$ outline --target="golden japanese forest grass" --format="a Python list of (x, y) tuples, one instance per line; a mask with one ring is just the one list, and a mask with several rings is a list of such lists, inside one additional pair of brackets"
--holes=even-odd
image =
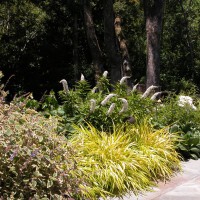
[(86, 198), (92, 199), (96, 199), (100, 196), (104, 198), (108, 196), (116, 196), (121, 197), (126, 194), (132, 192), (138, 194), (151, 189), (159, 179), (164, 180), (168, 179), (173, 175), (176, 170), (180, 170), (180, 161), (179, 156), (175, 150), (175, 144), (179, 138), (176, 134), (171, 134), (166, 130), (168, 129), (154, 130), (146, 121), (142, 124), (130, 127), (125, 131), (122, 129), (115, 129), (114, 133), (110, 134), (96, 129), (89, 124), (89, 128), (83, 127), (75, 127), (76, 133), (71, 140), (72, 145), (77, 151), (77, 157), (79, 161), (78, 167), (86, 177), (87, 187), (83, 186)]

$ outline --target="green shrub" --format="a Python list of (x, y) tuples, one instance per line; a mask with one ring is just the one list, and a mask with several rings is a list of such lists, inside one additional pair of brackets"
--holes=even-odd
[(155, 127), (159, 128), (165, 126), (171, 126), (171, 132), (178, 132), (180, 136), (180, 139), (177, 144), (177, 151), (186, 159), (193, 158), (191, 159), (196, 159), (200, 158), (200, 117), (199, 108), (197, 104), (197, 110), (193, 109), (189, 106), (180, 107), (177, 102), (177, 96), (173, 96), (162, 106), (157, 105), (157, 111), (154, 116), (152, 122), (153, 123)]
[(113, 134), (111, 134), (98, 130), (92, 126), (86, 127), (75, 127), (76, 132), (71, 139), (71, 144), (78, 150), (77, 158), (79, 159), (78, 168), (86, 174), (86, 181), (91, 186), (86, 188), (86, 196), (90, 198), (95, 199), (100, 196), (105, 198), (108, 196), (121, 196), (132, 191), (136, 194), (149, 190), (155, 183), (159, 179), (165, 180), (170, 178), (173, 174), (174, 171), (180, 169), (180, 162), (178, 154), (176, 152), (174, 143), (177, 142), (178, 138), (176, 134), (171, 134), (165, 129), (154, 131), (147, 123), (133, 127), (124, 132), (123, 129), (115, 130)]
[(154, 112), (154, 116), (153, 117), (156, 122), (162, 126), (170, 125), (174, 123), (179, 122), (182, 124), (185, 124), (191, 121), (198, 126), (200, 125), (200, 114), (198, 114), (198, 108), (197, 106), (197, 110), (193, 109), (188, 105), (182, 107), (178, 105), (178, 96), (180, 95), (171, 94), (166, 101), (162, 104), (161, 105), (157, 103), (156, 106), (156, 112)]
[(78, 198), (82, 193), (79, 187), (82, 181), (81, 174), (76, 168), (76, 164), (77, 160), (74, 160), (74, 153), (68, 144), (65, 137), (60, 136), (56, 132), (58, 121), (55, 117), (45, 118), (40, 114), (33, 110), (25, 108), (25, 105), (22, 101), (16, 104), (10, 103), (10, 105), (5, 104), (0, 100), (0, 198), (7, 199), (65, 199), (65, 197), (73, 197)]
[[(44, 115), (48, 117), (52, 115), (61, 117), (61, 118), (58, 128), (60, 132), (65, 132), (65, 136), (69, 137), (69, 136), (74, 134), (73, 124), (86, 126), (87, 122), (91, 124), (99, 130), (103, 130), (107, 132), (113, 132), (114, 128), (113, 124), (120, 126), (128, 125), (125, 123), (126, 119), (134, 118), (137, 121), (142, 123), (145, 118), (151, 119), (151, 122), (155, 128), (159, 129), (166, 126), (171, 126), (175, 124), (179, 126), (179, 130), (181, 137), (180, 141), (177, 146), (177, 151), (181, 153), (185, 158), (195, 158), (199, 157), (199, 143), (190, 144), (192, 140), (188, 140), (188, 137), (192, 138), (194, 133), (200, 131), (200, 116), (199, 112), (198, 99), (195, 95), (197, 91), (196, 87), (183, 79), (181, 82), (184, 86), (185, 92), (188, 95), (192, 95), (197, 110), (192, 109), (190, 106), (180, 107), (178, 104), (178, 96), (170, 92), (167, 99), (162, 100), (161, 102), (153, 101), (149, 98), (141, 98), (141, 95), (136, 92), (131, 92), (124, 83), (118, 83), (114, 86), (109, 85), (109, 81), (106, 77), (102, 76), (97, 85), (98, 91), (92, 92), (87, 81), (83, 80), (77, 82), (74, 89), (70, 89), (68, 92), (62, 91), (59, 92), (59, 97), (61, 101), (61, 105), (59, 104), (54, 92), (52, 92), (46, 96), (44, 101), (41, 107), (42, 107)], [(102, 105), (102, 101), (111, 93), (109, 88), (112, 88), (112, 93), (115, 94), (106, 104)], [(123, 101), (127, 101), (127, 109), (121, 112), (123, 105)], [(91, 106), (92, 102), (96, 103), (94, 108), (91, 112)], [(108, 114), (108, 110), (113, 106), (114, 108), (112, 112)], [(28, 105), (36, 105), (35, 101), (30, 104), (30, 100)], [(195, 134), (195, 138), (197, 138), (199, 134)], [(188, 149), (194, 149), (191, 151)]]
[[(141, 99), (140, 95), (136, 93), (130, 92), (126, 85), (118, 83), (114, 86), (110, 85), (108, 79), (105, 77), (101, 77), (96, 87), (97, 91), (95, 92), (91, 89), (87, 81), (84, 80), (77, 82), (74, 89), (70, 89), (68, 92), (64, 91), (59, 91), (59, 97), (61, 101), (61, 105), (59, 105), (54, 93), (52, 92), (44, 98), (44, 101), (41, 106), (46, 116), (58, 115), (62, 118), (61, 122), (59, 126), (60, 130), (65, 131), (67, 136), (74, 132), (72, 124), (87, 125), (86, 122), (90, 123), (95, 127), (100, 130), (109, 131), (113, 132), (113, 124), (123, 125), (126, 118), (132, 116), (138, 119), (145, 119), (148, 115), (151, 116), (154, 105), (152, 101), (148, 99)], [(109, 88), (113, 87), (112, 94), (116, 95), (109, 99), (106, 104), (102, 105), (102, 101), (111, 93)], [(112, 104), (115, 104), (115, 107), (112, 113), (108, 114), (108, 110)], [(126, 110), (122, 110), (124, 103), (127, 99), (128, 106)], [(95, 102), (95, 108), (91, 112), (91, 100)]]
[(148, 98), (141, 98), (141, 96), (139, 94), (135, 93), (130, 93), (127, 97), (127, 99), (129, 103), (130, 115), (135, 117), (138, 120), (143, 121), (144, 119), (152, 117), (153, 113), (155, 113), (156, 112), (155, 107), (155, 103), (151, 100)]
[(175, 124), (172, 126), (170, 131), (173, 132), (179, 132), (181, 139), (178, 141), (177, 146), (177, 150), (186, 160), (192, 158), (192, 159), (196, 159), (200, 158), (200, 132), (199, 128), (195, 127), (195, 126), (191, 121), (185, 124)]

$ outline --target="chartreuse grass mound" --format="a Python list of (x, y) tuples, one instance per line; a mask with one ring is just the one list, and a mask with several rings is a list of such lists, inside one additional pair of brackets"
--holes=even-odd
[(3, 103), (0, 98), (0, 199), (64, 199), (67, 197), (72, 197), (76, 199), (81, 198), (82, 194), (81, 190), (79, 186), (81, 183), (83, 177), (76, 167), (77, 160), (74, 160), (74, 153), (72, 149), (68, 144), (65, 137), (60, 136), (56, 133), (56, 129), (58, 121), (56, 118), (49, 118), (48, 120), (34, 110), (26, 109), (22, 103), (12, 104), (8, 105)]
[(169, 128), (167, 127), (158, 130), (154, 130), (150, 124), (145, 120), (143, 122), (130, 128), (127, 132), (130, 136), (133, 143), (134, 141), (137, 145), (137, 150), (140, 152), (138, 153), (144, 156), (152, 179), (156, 181), (160, 179), (164, 181), (168, 179), (173, 175), (175, 171), (177, 171), (181, 169), (180, 163), (181, 157), (177, 152), (176, 150), (177, 142), (181, 139), (178, 133), (169, 133)]
[(149, 124), (145, 123), (140, 125), (132, 127), (125, 131), (121, 129), (115, 131), (111, 134), (96, 129), (92, 126), (87, 127), (75, 127), (76, 133), (71, 140), (72, 146), (77, 149), (78, 167), (86, 176), (87, 187), (85, 189), (85, 196), (90, 199), (96, 199), (100, 196), (104, 198), (109, 197), (121, 197), (127, 193), (134, 192), (136, 195), (145, 191), (151, 190), (151, 187), (155, 185), (155, 182), (159, 179), (168, 179), (173, 175), (174, 171), (180, 169), (180, 162), (179, 157), (175, 150), (175, 143), (179, 138), (175, 135), (170, 135), (166, 128), (156, 131), (151, 128)]

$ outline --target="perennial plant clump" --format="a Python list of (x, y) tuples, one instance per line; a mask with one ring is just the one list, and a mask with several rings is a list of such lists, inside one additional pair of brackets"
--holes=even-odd
[(169, 179), (175, 171), (180, 170), (180, 163), (179, 156), (175, 149), (175, 143), (179, 138), (176, 133), (170, 134), (167, 128), (155, 131), (146, 121), (145, 123), (137, 126), (132, 126), (126, 130), (122, 128), (118, 129), (116, 128), (112, 134), (102, 131), (97, 130), (96, 128), (90, 125), (87, 127), (75, 127), (75, 132), (76, 132), (70, 140), (73, 146), (77, 149), (78, 167), (81, 171), (83, 171), (86, 177), (86, 182), (89, 182), (85, 195), (89, 198), (96, 199), (100, 196), (106, 198), (108, 196), (112, 197), (115, 196), (121, 197), (130, 192), (134, 192), (136, 195), (140, 193), (151, 189), (151, 188), (158, 179), (165, 180)]
[(58, 119), (54, 117), (47, 119), (34, 110), (25, 108), (25, 104), (21, 102), (15, 104), (11, 103), (9, 105), (0, 100), (0, 198), (7, 199), (44, 199), (42, 198), (51, 199), (64, 199), (67, 197), (81, 198), (82, 193), (79, 186), (82, 181), (83, 175), (81, 179), (81, 172), (77, 170), (76, 166), (77, 160), (74, 159), (74, 152), (66, 140), (66, 138), (57, 134), (56, 130), (58, 123)]
[[(199, 134), (200, 130), (199, 99), (193, 88), (192, 92), (186, 91), (186, 94), (183, 93), (178, 95), (169, 91), (152, 93), (159, 88), (156, 86), (151, 86), (142, 94), (137, 90), (138, 84), (135, 85), (131, 91), (125, 83), (125, 80), (130, 77), (124, 77), (115, 85), (111, 85), (107, 77), (108, 73), (107, 70), (100, 79), (94, 89), (90, 89), (89, 83), (82, 76), (82, 80), (76, 83), (75, 88), (68, 88), (68, 92), (66, 92), (66, 87), (63, 87), (63, 91), (58, 92), (61, 100), (61, 105), (56, 98), (55, 93), (51, 92), (45, 99), (41, 106), (46, 116), (52, 116), (50, 115), (60, 116), (61, 118), (58, 128), (61, 132), (65, 132), (65, 136), (73, 135), (74, 131), (73, 124), (86, 126), (89, 123), (99, 130), (110, 132), (114, 131), (114, 125), (122, 126), (129, 123), (127, 119), (131, 118), (142, 123), (146, 117), (149, 119), (154, 127), (155, 128), (159, 129), (166, 126), (172, 126), (177, 125), (179, 134), (181, 138), (176, 146), (178, 152), (182, 154), (186, 159), (191, 158), (198, 159), (200, 156), (200, 139)], [(192, 93), (192, 97), (188, 96)], [(110, 90), (112, 87), (112, 93)]]
[(161, 129), (155, 129), (146, 121), (148, 120), (144, 120), (143, 122), (132, 127), (128, 130), (127, 130), (133, 142), (134, 140), (137, 144), (138, 150), (144, 157), (147, 162), (148, 168), (151, 174), (151, 178), (155, 181), (159, 180), (163, 180), (165, 181), (170, 178), (174, 174), (175, 170), (179, 170), (180, 168), (180, 160), (182, 160), (181, 156), (177, 153), (176, 148), (176, 143), (181, 139), (180, 135), (176, 132), (170, 134), (169, 127), (165, 127)]
[(198, 102), (194, 103), (192, 98), (188, 96), (176, 96), (172, 95), (162, 106), (160, 105), (156, 105), (156, 112), (153, 117), (151, 122), (154, 126), (155, 127), (159, 128), (167, 125), (171, 127), (170, 130), (171, 133), (178, 132), (180, 136), (179, 140), (176, 144), (176, 150), (182, 155), (184, 159), (196, 159), (200, 158), (200, 118)]

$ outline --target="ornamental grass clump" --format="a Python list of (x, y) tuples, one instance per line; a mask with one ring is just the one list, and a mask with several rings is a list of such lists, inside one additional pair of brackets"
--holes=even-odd
[(121, 197), (127, 193), (134, 192), (136, 195), (145, 191), (149, 191), (158, 179), (166, 180), (172, 176), (174, 171), (180, 169), (180, 163), (178, 154), (176, 153), (174, 143), (177, 139), (176, 135), (170, 135), (164, 130), (154, 131), (147, 125), (142, 125), (141, 128), (138, 124), (138, 127), (133, 126), (125, 132), (124, 129), (114, 129), (114, 132), (111, 134), (98, 130), (91, 126), (89, 128), (81, 127), (75, 127), (76, 133), (71, 139), (72, 146), (76, 148), (78, 153), (77, 157), (79, 161), (78, 167), (86, 176), (86, 181), (90, 186), (87, 187), (85, 191), (85, 196), (92, 199), (96, 199), (101, 196), (103, 198), (116, 196)]
[(78, 152), (77, 156), (79, 160), (78, 164), (78, 168), (82, 170), (87, 177), (85, 181), (89, 183), (90, 187), (88, 186), (85, 191), (85, 196), (90, 199), (97, 199), (98, 197), (117, 196), (121, 196), (126, 194), (132, 191), (136, 194), (142, 191), (150, 189), (153, 184), (150, 177), (149, 171), (146, 164), (145, 158), (143, 155), (139, 155), (136, 149), (136, 144), (130, 140), (129, 136), (120, 131), (117, 131), (112, 134), (110, 134), (100, 131), (89, 125), (90, 128), (79, 127), (75, 127), (77, 134), (71, 140), (72, 145), (76, 148)]
[(148, 120), (144, 120), (143, 122), (129, 129), (128, 132), (133, 141), (137, 143), (137, 148), (139, 152), (139, 154), (144, 156), (145, 157), (146, 163), (152, 178), (155, 181), (159, 179), (166, 181), (168, 179), (173, 175), (175, 170), (179, 171), (181, 167), (180, 166), (180, 162), (181, 158), (179, 154), (177, 153), (176, 149), (176, 145), (179, 140), (180, 140), (180, 136), (176, 133), (169, 133), (169, 128), (164, 128), (157, 130), (153, 129), (153, 127), (146, 121)]
[(0, 99), (0, 199), (65, 199), (66, 197), (78, 199), (81, 195), (81, 190), (79, 186), (82, 181), (81, 172), (77, 170), (76, 165), (77, 160), (74, 159), (74, 152), (67, 142), (65, 137), (56, 134), (56, 130), (58, 121), (55, 117), (50, 117), (47, 119), (37, 112), (33, 110), (25, 108), (25, 103), (20, 102), (16, 104), (10, 103), (10, 105), (5, 104)]

